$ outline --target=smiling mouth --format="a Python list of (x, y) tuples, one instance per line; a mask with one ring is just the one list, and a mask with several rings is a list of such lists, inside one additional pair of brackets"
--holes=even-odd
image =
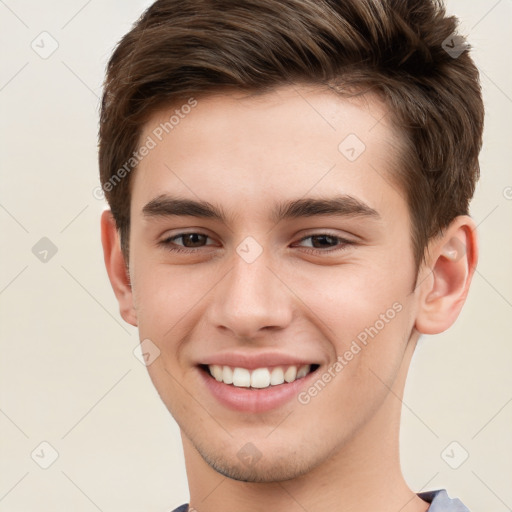
[(234, 387), (252, 389), (263, 389), (290, 383), (305, 377), (319, 368), (319, 364), (277, 366), (275, 367), (264, 367), (251, 370), (246, 368), (226, 366), (200, 364), (199, 368), (212, 378), (227, 385)]

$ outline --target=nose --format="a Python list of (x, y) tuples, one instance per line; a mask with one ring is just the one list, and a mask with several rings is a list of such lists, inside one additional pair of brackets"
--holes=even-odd
[(276, 271), (270, 265), (270, 260), (264, 251), (255, 261), (249, 263), (235, 253), (233, 260), (233, 267), (224, 277), (216, 288), (213, 302), (210, 309), (210, 319), (217, 329), (230, 333), (238, 338), (250, 339), (267, 335), (272, 331), (281, 330), (290, 324), (293, 314), (293, 295)]

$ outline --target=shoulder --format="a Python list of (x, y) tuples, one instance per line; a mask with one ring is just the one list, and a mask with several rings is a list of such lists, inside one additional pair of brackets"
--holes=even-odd
[(418, 493), (418, 496), (427, 502), (431, 504), (427, 512), (470, 512), (468, 508), (457, 498), (450, 498), (445, 489), (435, 490)]
[(188, 504), (184, 504), (177, 508), (172, 511), (173, 512), (188, 512)]
[[(435, 490), (418, 493), (418, 496), (427, 502), (431, 504), (427, 512), (470, 512), (468, 508), (457, 498), (450, 498), (445, 489)], [(188, 504), (184, 504), (172, 511), (173, 512), (188, 512)]]

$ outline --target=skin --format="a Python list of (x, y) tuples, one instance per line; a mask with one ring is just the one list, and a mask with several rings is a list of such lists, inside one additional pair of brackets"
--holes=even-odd
[[(102, 216), (102, 237), (106, 267), (124, 319), (139, 328), (140, 340), (150, 339), (162, 353), (147, 369), (155, 387), (181, 429), (192, 507), (200, 512), (269, 511), (426, 511), (429, 506), (407, 486), (400, 469), (399, 436), (401, 401), (408, 369), (419, 335), (443, 332), (455, 321), (463, 305), (477, 261), (476, 225), (469, 216), (458, 216), (442, 234), (430, 242), (427, 261), (419, 270), (417, 285), (405, 192), (394, 182), (393, 173), (402, 141), (390, 124), (387, 109), (377, 98), (342, 99), (329, 90), (303, 86), (284, 86), (259, 96), (230, 93), (211, 95), (199, 100), (197, 106), (144, 158), (133, 175), (129, 267), (125, 266), (114, 221), (108, 209)], [(397, 303), (402, 308), (318, 394), (305, 405), (294, 399), (272, 411), (257, 414), (235, 412), (216, 401), (202, 381), (197, 364), (203, 356), (231, 350), (257, 351), (268, 350), (300, 355), (320, 363), (319, 377), (349, 349), (353, 340)], [(380, 217), (327, 215), (272, 221), (269, 214), (276, 203), (305, 197), (328, 198), (338, 194), (353, 196), (377, 211)], [(146, 216), (141, 211), (148, 202), (163, 193), (222, 206), (228, 221), (188, 216)], [(355, 161), (349, 161), (337, 147), (350, 134), (356, 134), (367, 148)], [(264, 251), (251, 264), (240, 257), (235, 248), (250, 235)], [(141, 141), (174, 112), (174, 108), (158, 112), (145, 126)], [(261, 456), (255, 463), (244, 463), (236, 454), (250, 442)], [(157, 243), (184, 232), (207, 234), (197, 242), (175, 237), (166, 247)], [(194, 252), (182, 254), (170, 251), (169, 247), (189, 247)], [(344, 246), (338, 239), (320, 237), (325, 233), (352, 241)]]

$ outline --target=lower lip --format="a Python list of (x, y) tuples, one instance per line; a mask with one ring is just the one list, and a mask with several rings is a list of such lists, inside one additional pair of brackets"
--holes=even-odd
[(296, 380), (291, 383), (286, 383), (261, 389), (238, 387), (220, 382), (211, 376), (205, 371), (200, 368), (198, 370), (205, 384), (210, 391), (217, 399), (222, 404), (232, 409), (243, 412), (262, 413), (279, 407), (298, 395), (301, 391), (317, 373), (318, 368), (304, 377)]

